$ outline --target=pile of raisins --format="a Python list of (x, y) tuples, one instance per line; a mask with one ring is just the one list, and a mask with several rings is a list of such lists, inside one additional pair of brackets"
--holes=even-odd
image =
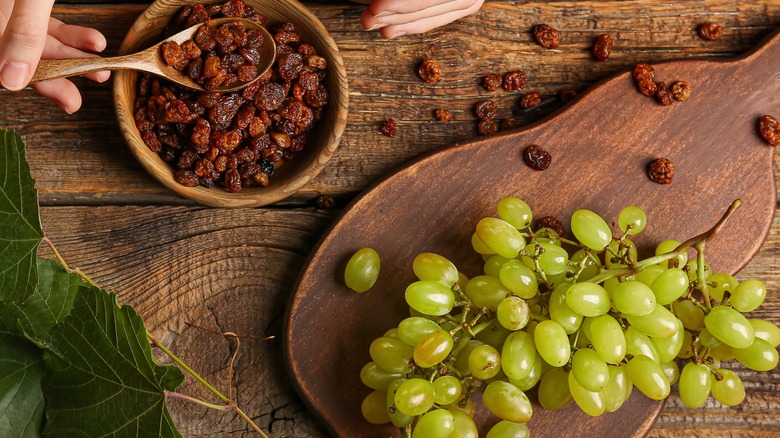
[[(328, 92), (324, 85), (326, 62), (312, 46), (302, 42), (292, 23), (284, 23), (273, 33), (277, 46), (276, 63), (258, 80), (236, 93), (197, 92), (149, 75), (142, 75), (138, 82), (138, 96), (135, 102), (135, 122), (145, 144), (173, 167), (175, 180), (185, 186), (223, 187), (227, 192), (236, 192), (246, 186), (267, 186), (271, 175), (285, 162), (292, 159), (307, 146), (307, 134), (321, 117), (328, 100)], [(229, 26), (223, 31), (219, 28), (196, 35), (193, 45), (183, 44), (180, 48), (188, 62), (180, 61), (185, 72), (195, 78), (203, 78), (204, 88), (225, 86), (251, 74), (245, 67), (255, 65), (259, 57), (251, 44), (241, 44), (245, 38), (259, 44), (250, 30)], [(263, 25), (266, 20), (241, 0), (231, 0), (226, 3), (206, 6), (198, 4), (183, 7), (165, 31), (164, 37), (190, 26), (220, 17), (241, 17)], [(200, 57), (189, 57), (196, 52), (193, 46), (201, 51)], [(228, 44), (228, 31), (234, 40)], [(197, 59), (204, 59), (199, 67)]]
[(654, 97), (661, 106), (668, 106), (673, 104), (674, 100), (681, 101), (687, 100), (691, 95), (692, 90), (690, 84), (684, 81), (678, 81), (673, 84), (672, 87), (668, 87), (664, 81), (655, 83), (655, 71), (653, 67), (647, 64), (637, 64), (633, 70), (632, 75), (636, 83), (640, 93), (649, 97)]

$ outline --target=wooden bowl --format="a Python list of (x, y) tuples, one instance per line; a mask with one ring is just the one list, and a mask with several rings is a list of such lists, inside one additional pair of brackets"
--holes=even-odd
[[(325, 82), (329, 93), (329, 102), (322, 117), (309, 134), (309, 143), (304, 150), (274, 173), (267, 187), (246, 187), (235, 193), (229, 193), (217, 185), (212, 188), (198, 187), (192, 188), (181, 185), (173, 179), (173, 168), (145, 145), (134, 122), (133, 109), (136, 96), (138, 72), (132, 71), (116, 71), (114, 84), (115, 108), (121, 130), (133, 154), (143, 167), (155, 178), (169, 188), (182, 196), (203, 204), (216, 207), (255, 207), (270, 204), (288, 197), (306, 184), (322, 170), (337, 148), (346, 124), (348, 101), (348, 83), (341, 55), (334, 41), (324, 26), (310, 11), (294, 0), (245, 0), (246, 4), (251, 6), (259, 13), (267, 17), (269, 26), (285, 22), (292, 22), (301, 36), (301, 40), (315, 47), (318, 54), (327, 60), (327, 74)], [(187, 0), (156, 0), (136, 21), (122, 43), (120, 54), (132, 53), (158, 41), (162, 31), (180, 7), (195, 3)], [(221, 3), (226, 0), (201, 0), (203, 4)]]

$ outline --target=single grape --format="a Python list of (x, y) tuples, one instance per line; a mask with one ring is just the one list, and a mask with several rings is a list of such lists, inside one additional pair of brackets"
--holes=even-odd
[(414, 427), (412, 434), (412, 438), (449, 438), (455, 429), (455, 423), (453, 415), (448, 410), (442, 409), (437, 409), (423, 415), (418, 419), (417, 423)]
[(740, 312), (749, 312), (758, 308), (763, 302), (766, 296), (767, 291), (765, 286), (760, 280), (747, 280), (738, 284), (729, 299), (734, 309)]
[(699, 332), (698, 338), (700, 343), (705, 347), (709, 349), (713, 348), (721, 344), (720, 340), (716, 338), (705, 328)]
[(509, 379), (524, 379), (531, 371), (537, 357), (537, 353), (533, 337), (527, 333), (522, 331), (516, 331), (508, 336), (503, 345), (501, 353), (501, 363), (502, 369)]
[(448, 287), (450, 287), (458, 281), (458, 271), (454, 264), (446, 258), (440, 255), (433, 253), (422, 253), (417, 255), (413, 261), (413, 271), (419, 280), (435, 281), (439, 282)]
[(737, 349), (743, 349), (748, 347), (754, 342), (755, 334), (752, 326), (742, 314), (732, 308), (724, 306), (716, 306), (711, 309), (709, 314), (704, 319), (705, 325), (710, 333), (722, 342)]
[(592, 317), (606, 314), (610, 310), (611, 304), (609, 296), (606, 290), (601, 286), (597, 284), (589, 282), (576, 283), (567, 288), (565, 300), (570, 309), (584, 316)]
[(678, 327), (678, 331), (672, 336), (668, 338), (652, 337), (650, 339), (653, 344), (658, 355), (658, 360), (663, 363), (672, 361), (680, 352), (682, 348), (685, 335), (684, 327), (682, 326), (682, 322), (677, 319)]
[(713, 396), (717, 401), (726, 406), (735, 406), (740, 404), (745, 398), (745, 389), (742, 380), (731, 370), (722, 369), (718, 371), (716, 376), (712, 380), (712, 386), (711, 391)]
[(681, 269), (677, 268), (670, 268), (659, 275), (653, 282), (650, 287), (655, 295), (657, 303), (663, 305), (669, 304), (680, 298), (688, 292), (689, 284), (687, 273)]
[(679, 367), (675, 361), (670, 361), (668, 362), (662, 362), (660, 365), (670, 384), (673, 385), (678, 382), (680, 375)]
[(663, 400), (670, 394), (670, 385), (664, 372), (659, 363), (648, 357), (643, 355), (637, 355), (627, 362), (626, 370), (633, 385), (649, 398), (656, 400)]
[(413, 355), (415, 364), (423, 368), (429, 368), (434, 366), (443, 361), (450, 353), (454, 346), (454, 342), (452, 336), (446, 331), (440, 330), (428, 335), (419, 342), (415, 348)]
[(375, 424), (385, 424), (391, 422), (386, 406), (386, 400), (387, 394), (383, 391), (376, 391), (376, 390), (367, 395), (362, 402), (361, 407), (362, 416), (370, 423)]
[(487, 327), (477, 334), (475, 339), (479, 340), (488, 345), (490, 345), (497, 349), (501, 348), (507, 338), (512, 332), (501, 325), (497, 320), (494, 320), (489, 323)]
[(507, 222), (497, 218), (487, 217), (482, 219), (477, 223), (476, 230), (476, 234), (483, 243), (494, 252), (504, 257), (513, 258), (517, 256), (520, 251), (525, 245), (525, 240), (517, 229)]
[(517, 260), (513, 260), (502, 265), (497, 275), (506, 288), (516, 295), (524, 299), (530, 299), (537, 295), (538, 291), (538, 285), (536, 275), (533, 270)]
[(707, 353), (712, 357), (716, 358), (722, 361), (730, 361), (736, 358), (735, 353), (733, 348), (723, 343), (713, 348)]
[(499, 277), (499, 273), (502, 266), (506, 263), (510, 261), (514, 261), (518, 263), (517, 259), (511, 258), (513, 259), (507, 258), (496, 254), (488, 257), (483, 266), (483, 270), (484, 274), (495, 277)]
[(386, 391), (391, 382), (402, 377), (401, 373), (395, 373), (387, 372), (372, 361), (368, 363), (361, 369), (360, 376), (362, 382), (371, 389), (382, 391)]
[(470, 339), (466, 344), (456, 355), (455, 365), (461, 373), (468, 375), (470, 372), (468, 364), (468, 359), (472, 351), (476, 348), (482, 345), (486, 345), (481, 341), (474, 339)]
[(582, 209), (577, 211), (572, 215), (571, 222), (571, 226), (572, 232), (579, 242), (587, 247), (597, 251), (601, 251), (609, 244), (612, 239), (612, 234), (609, 225), (597, 214), (588, 210)]
[(575, 272), (579, 271), (581, 265), (582, 269), (578, 277), (578, 282), (586, 281), (598, 275), (599, 269), (597, 264), (588, 254), (585, 250), (581, 249), (573, 254), (570, 260), (576, 267)]
[(540, 381), (543, 370), (543, 364), (546, 364), (538, 353), (537, 353), (532, 367), (529, 373), (524, 377), (520, 379), (515, 379), (508, 377), (508, 381), (524, 392), (529, 390), (535, 386)]
[[(618, 216), (618, 224), (621, 230), (622, 231), (630, 235), (635, 235), (640, 233), (645, 229), (647, 218), (645, 211), (641, 208), (637, 206), (630, 206), (623, 209)], [(633, 226), (629, 229), (629, 225)]]
[(501, 282), (498, 278), (487, 275), (482, 275), (471, 278), (467, 284), (464, 292), (476, 307), (485, 307), (492, 310), (496, 310), (500, 302), (511, 293)]
[(446, 375), (437, 378), (433, 381), (434, 393), (434, 400), (436, 404), (443, 405), (448, 405), (454, 403), (460, 399), (462, 394), (462, 383), (455, 377), (450, 375)]
[(681, 349), (679, 353), (678, 352), (678, 357), (682, 359), (687, 359), (693, 357), (693, 345), (694, 347), (693, 338), (691, 332), (683, 329), (683, 340)]
[(521, 390), (509, 383), (504, 381), (492, 381), (484, 390), (482, 399), (485, 406), (490, 412), (502, 419), (518, 423), (524, 423), (530, 421), (532, 414), (532, 407), (531, 403), (527, 397)]
[(531, 313), (530, 309), (525, 300), (516, 296), (510, 296), (503, 299), (498, 305), (496, 314), (499, 322), (502, 326), (509, 330), (519, 330), (525, 327), (530, 319)]
[(572, 356), (572, 365), (571, 372), (579, 384), (587, 391), (596, 392), (602, 391), (608, 384), (610, 375), (608, 367), (606, 363), (595, 350), (587, 348), (583, 348), (576, 351)]
[(778, 364), (778, 351), (771, 344), (757, 337), (751, 345), (745, 348), (735, 348), (734, 351), (736, 358), (741, 364), (753, 370), (760, 371), (769, 371), (774, 369)]
[(502, 420), (491, 428), (486, 437), (487, 438), (530, 438), (530, 431), (526, 425), (522, 423), (518, 423)]
[(383, 335), (385, 337), (389, 337), (399, 339), (398, 330), (397, 328), (390, 328), (392, 329), (388, 329)]
[(434, 404), (434, 389), (432, 384), (425, 379), (417, 378), (412, 378), (403, 382), (396, 391), (395, 398), (395, 405), (397, 409), (406, 414), (412, 416), (418, 416), (428, 411)]
[(407, 344), (414, 347), (424, 338), (431, 333), (441, 330), (441, 327), (433, 321), (424, 317), (410, 317), (400, 321), (398, 328), (398, 337)]
[(450, 408), (446, 409), (452, 414), (454, 420), (455, 430), (450, 434), (448, 438), (479, 438), (479, 435), (477, 427), (473, 419), (464, 411), (456, 408)]
[(572, 401), (568, 380), (570, 374), (561, 368), (553, 368), (542, 375), (538, 392), (538, 397), (540, 405), (547, 410), (556, 410), (562, 408)]
[(413, 357), (414, 348), (410, 346), (399, 339), (385, 337), (381, 337), (374, 340), (370, 346), (370, 356), (377, 366), (390, 373), (403, 374), (408, 373), (410, 369), (409, 363)]
[(734, 277), (726, 273), (715, 273), (708, 278), (708, 292), (711, 298), (715, 299), (717, 303), (723, 300), (725, 291), (733, 292), (739, 283)]
[(559, 367), (565, 365), (569, 360), (571, 353), (569, 341), (564, 329), (557, 322), (550, 320), (543, 320), (537, 325), (534, 334), (534, 341), (538, 352), (547, 363), (555, 367)]
[(414, 417), (407, 415), (395, 407), (395, 396), (397, 391), (401, 384), (405, 382), (408, 379), (398, 379), (390, 383), (387, 391), (386, 408), (392, 423), (395, 427), (401, 428), (413, 423)]
[(619, 322), (609, 315), (602, 315), (591, 320), (587, 319), (590, 334), (588, 337), (591, 341), (595, 350), (604, 361), (612, 364), (616, 364), (622, 361), (625, 356), (627, 347), (625, 336)]
[[(545, 275), (554, 276), (562, 273), (567, 269), (568, 255), (565, 249), (550, 243), (538, 242), (536, 243), (531, 243), (525, 246), (524, 251), (528, 254), (535, 255), (539, 250), (538, 262), (539, 268), (545, 272)], [(522, 256), (522, 262), (531, 269), (535, 268), (534, 260), (528, 256)]]
[(357, 292), (364, 292), (370, 289), (375, 283), (379, 275), (380, 267), (380, 259), (378, 253), (374, 250), (370, 248), (362, 248), (352, 255), (346, 266), (344, 277), (345, 283), (347, 287)]
[(496, 376), (501, 369), (501, 360), (499, 352), (493, 346), (487, 345), (482, 345), (473, 349), (469, 355), (468, 360), (468, 368), (474, 377), (481, 380), (486, 380)]
[(671, 304), (675, 315), (682, 321), (683, 325), (686, 329), (694, 332), (698, 332), (704, 328), (704, 312), (690, 300), (682, 300)]
[(477, 254), (488, 255), (496, 254), (497, 253), (487, 246), (479, 237), (476, 232), (472, 234), (471, 243), (472, 247)]
[(582, 411), (591, 416), (601, 416), (605, 411), (605, 401), (601, 392), (593, 392), (583, 388), (577, 380), (572, 372), (568, 377), (569, 390), (575, 402), (582, 410)]
[(642, 282), (629, 280), (621, 283), (613, 290), (612, 295), (613, 304), (617, 310), (629, 315), (641, 316), (649, 314), (655, 309), (656, 303), (656, 299), (652, 290)]
[(617, 366), (609, 366), (609, 380), (606, 386), (602, 392), (602, 395), (606, 412), (614, 412), (618, 410), (629, 397), (633, 387), (628, 377), (625, 367), (622, 364)]
[[(674, 251), (680, 244), (680, 242), (673, 240), (665, 240), (658, 244), (655, 250), (655, 255), (660, 255), (668, 253)], [(683, 253), (661, 264), (665, 267), (672, 268), (681, 268), (685, 266), (688, 260), (688, 256), (687, 253)]]
[(755, 337), (760, 338), (766, 341), (775, 348), (780, 344), (780, 327), (767, 320), (755, 319), (750, 319), (748, 320), (754, 330)]
[(685, 405), (691, 408), (697, 408), (703, 406), (709, 396), (712, 383), (710, 369), (704, 365), (690, 362), (684, 366), (679, 378), (679, 386), (680, 398)]
[(549, 300), (549, 315), (551, 319), (559, 323), (567, 334), (573, 334), (579, 329), (582, 323), (583, 319), (582, 315), (570, 309), (566, 302), (566, 292), (570, 285), (565, 283), (554, 288)]
[(657, 304), (654, 310), (649, 315), (638, 316), (628, 315), (627, 319), (630, 324), (644, 333), (650, 336), (657, 337), (670, 338), (679, 331), (678, 318), (667, 309), (661, 305)]
[(626, 280), (633, 280), (638, 281), (647, 286), (650, 287), (653, 283), (662, 273), (667, 271), (667, 269), (658, 265), (651, 265), (634, 275), (627, 277)]
[(451, 289), (438, 282), (432, 281), (418, 281), (409, 285), (405, 292), (405, 297), (406, 301), (409, 306), (425, 315), (438, 316), (444, 315), (450, 312), (454, 306), (455, 302), (455, 296)]
[(508, 197), (500, 200), (497, 207), (499, 218), (509, 223), (517, 229), (520, 230), (528, 227), (531, 223), (533, 218), (532, 211), (526, 202), (516, 197)]
[(645, 334), (633, 327), (629, 327), (624, 333), (626, 341), (626, 354), (633, 355), (633, 356), (641, 354), (650, 358), (657, 362), (660, 362), (659, 354), (650, 338)]

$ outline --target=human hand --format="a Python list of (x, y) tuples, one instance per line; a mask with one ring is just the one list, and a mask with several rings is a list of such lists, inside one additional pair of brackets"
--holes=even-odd
[(361, 16), (361, 23), (365, 30), (379, 29), (380, 33), (386, 38), (391, 38), (409, 34), (422, 33), (477, 12), (485, 0), (374, 0)]
[[(96, 57), (96, 55), (84, 51), (102, 51), (106, 46), (105, 37), (96, 30), (79, 26), (68, 25), (50, 16), (54, 0), (0, 0), (0, 84), (9, 91), (19, 91), (29, 83), (40, 59), (55, 59)], [(32, 86), (38, 93), (52, 100), (68, 113), (72, 113), (80, 108), (82, 101), (81, 96), (76, 86), (64, 77), (37, 83)], [(104, 83), (109, 77), (109, 71), (103, 71), (84, 75), (93, 80)]]

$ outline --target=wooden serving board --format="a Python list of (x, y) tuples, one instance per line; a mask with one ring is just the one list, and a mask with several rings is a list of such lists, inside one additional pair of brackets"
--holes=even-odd
[[(359, 370), (369, 360), (369, 343), (409, 314), (403, 291), (415, 278), (410, 265), (415, 255), (423, 251), (439, 253), (450, 259), (469, 276), (478, 275), (481, 261), (470, 247), (470, 237), (479, 218), (496, 215), (496, 203), (505, 196), (517, 196), (527, 201), (537, 217), (553, 215), (567, 224), (574, 209), (588, 208), (613, 221), (623, 207), (639, 205), (649, 214), (646, 230), (634, 239), (644, 256), (662, 239), (684, 240), (712, 227), (735, 198), (744, 203), (721, 233), (707, 245), (707, 257), (715, 271), (738, 272), (758, 250), (769, 231), (777, 201), (771, 161), (774, 151), (757, 133), (757, 120), (764, 114), (780, 115), (780, 32), (775, 32), (754, 50), (732, 61), (702, 59), (655, 64), (656, 81), (688, 81), (694, 90), (689, 100), (664, 107), (638, 92), (630, 71), (610, 78), (581, 94), (573, 104), (547, 119), (521, 130), (450, 147), (419, 159), (378, 182), (354, 200), (315, 248), (302, 272), (290, 304), (285, 336), (287, 365), (300, 394), (335, 435), (346, 437), (380, 437), (398, 433), (390, 426), (374, 426), (361, 419), (360, 402), (371, 391), (360, 383)], [(587, 436), (631, 437), (645, 435), (663, 405), (636, 392), (618, 412), (591, 419), (572, 404), (559, 411), (546, 411), (536, 404), (530, 427), (534, 437), (564, 437)], [(344, 287), (343, 272), (346, 260), (361, 247), (372, 247), (382, 256), (381, 272), (376, 287), (362, 295)], [(645, 168), (650, 159), (665, 157), (675, 162), (675, 180), (667, 186), (649, 181)], [(552, 153), (552, 164), (547, 171), (533, 171), (522, 162), (521, 151), (529, 144), (538, 144)], [(499, 420), (482, 409), (476, 418), (483, 432)]]

